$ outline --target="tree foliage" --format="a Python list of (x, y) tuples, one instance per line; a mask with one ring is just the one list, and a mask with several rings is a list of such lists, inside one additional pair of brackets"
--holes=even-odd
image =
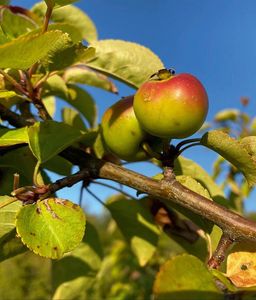
[[(253, 192), (256, 181), (255, 120), (238, 109), (225, 109), (217, 114), (212, 124), (205, 124), (198, 133), (201, 137), (171, 145), (168, 149), (175, 149), (172, 169), (176, 177), (169, 178), (167, 172), (171, 168), (164, 164), (166, 145), (157, 153), (150, 151), (149, 163), (159, 166), (161, 170), (153, 179), (126, 170), (124, 162), (110, 152), (102, 139), (100, 122), (97, 118), (97, 99), (86, 90), (88, 85), (113, 93), (118, 93), (116, 82), (121, 82), (136, 89), (165, 65), (150, 49), (138, 44), (121, 40), (99, 40), (95, 25), (88, 15), (73, 4), (74, 0), (46, 0), (35, 5), (31, 10), (9, 5), (8, 1), (1, 2), (0, 39), (0, 173), (0, 292), (4, 299), (149, 299), (154, 295), (155, 299), (228, 299), (236, 294), (243, 299), (254, 299), (256, 292), (255, 257), (256, 225), (248, 220), (244, 208), (244, 200)], [(91, 195), (90, 185), (103, 184), (99, 178), (107, 178), (137, 189), (136, 199), (117, 187), (118, 193), (107, 200), (93, 194), (94, 198), (104, 206), (105, 212), (102, 216), (91, 216), (78, 205), (78, 199), (58, 199), (55, 193), (60, 189), (80, 181)], [(214, 164), (213, 174), (209, 174), (195, 162), (179, 155), (188, 148), (199, 144), (216, 152), (217, 158)], [(65, 178), (53, 183), (48, 175), (49, 170)], [(59, 119), (54, 116), (60, 101), (66, 102)], [(225, 224), (225, 211), (229, 220), (237, 220), (236, 227)], [(238, 244), (228, 252), (223, 247), (223, 243)], [(194, 198), (206, 207), (201, 212), (194, 203)], [(75, 174), (70, 173), (75, 165), (81, 170)], [(170, 193), (165, 195), (157, 193), (160, 186), (163, 194), (167, 188)], [(190, 195), (185, 202), (181, 202), (186, 191)], [(243, 108), (248, 105), (248, 100), (242, 99)], [(223, 257), (218, 261), (220, 250)], [(225, 258), (228, 263), (220, 265)], [(147, 195), (140, 195), (147, 190)]]

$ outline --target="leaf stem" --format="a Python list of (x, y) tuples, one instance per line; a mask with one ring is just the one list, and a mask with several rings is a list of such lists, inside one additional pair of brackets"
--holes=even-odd
[(94, 199), (95, 197), (95, 201), (96, 200), (102, 205), (105, 207), (106, 207), (106, 204), (96, 195), (87, 187), (86, 190)]
[(176, 149), (179, 150), (180, 150), (180, 148), (184, 145), (185, 145), (196, 142), (200, 142), (201, 140), (201, 138), (196, 138), (192, 139), (188, 139), (181, 142), (176, 145)]
[(186, 146), (178, 151), (178, 156), (186, 150), (192, 147), (201, 145), (202, 144), (197, 142)]
[(53, 7), (49, 5), (48, 7), (47, 5), (46, 15), (45, 13), (44, 23), (42, 29), (42, 34), (46, 32), (48, 29), (49, 22), (52, 14), (53, 8)]
[(144, 142), (142, 145), (143, 150), (151, 157), (149, 158), (155, 158), (159, 160), (161, 159), (161, 154), (158, 153), (152, 150), (152, 149), (148, 143)]
[(0, 74), (2, 74), (16, 89), (17, 90), (26, 96), (29, 97), (29, 93), (23, 88), (21, 84), (20, 84), (11, 76), (7, 73), (1, 69), (0, 70)]

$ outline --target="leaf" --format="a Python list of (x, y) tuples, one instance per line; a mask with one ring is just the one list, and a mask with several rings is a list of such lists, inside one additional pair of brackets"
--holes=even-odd
[(0, 147), (10, 146), (19, 144), (28, 143), (27, 127), (22, 127), (24, 128), (14, 129), (0, 129)]
[(31, 34), (24, 36), (22, 36), (8, 43), (0, 45), (0, 68), (26, 69), (30, 67), (35, 63), (59, 50), (65, 48), (69, 44), (70, 40), (67, 34), (65, 34), (60, 31), (49, 31), (44, 34)]
[(253, 118), (250, 126), (251, 128), (251, 135), (256, 135), (256, 117), (254, 118)]
[(35, 253), (41, 255), (39, 256), (48, 257), (54, 259), (59, 259), (67, 252), (72, 250), (79, 245), (83, 237), (85, 228), (85, 216), (82, 209), (77, 205), (67, 200), (55, 198), (50, 198), (31, 205), (27, 205), (22, 208), (17, 215), (16, 224), (17, 233), (21, 238), (22, 242), (31, 250)]
[(218, 270), (214, 269), (210, 269), (210, 271), (212, 274), (214, 276), (223, 283), (228, 290), (232, 292), (237, 292), (238, 290), (230, 281), (225, 275), (225, 274), (221, 272)]
[(69, 90), (69, 99), (67, 100), (69, 104), (76, 108), (86, 119), (89, 123), (91, 127), (94, 127), (97, 121), (97, 109), (94, 101), (90, 94), (86, 92), (86, 91), (79, 87), (74, 85), (70, 85), (68, 86)]
[(45, 168), (55, 173), (65, 176), (67, 176), (71, 174), (71, 170), (73, 165), (68, 161), (60, 156), (56, 155), (42, 165), (42, 168)]
[(242, 145), (251, 156), (255, 156), (256, 158), (256, 136), (249, 136), (242, 138), (240, 141), (240, 142)]
[(130, 42), (119, 40), (104, 40), (91, 43), (91, 46), (96, 49), (96, 57), (86, 64), (90, 67), (107, 74), (128, 84), (134, 87), (138, 87), (145, 81), (149, 79), (149, 77), (160, 69), (164, 68), (163, 64), (159, 58), (152, 52), (147, 48), (138, 44)]
[(220, 293), (214, 283), (214, 279), (203, 263), (197, 258), (190, 255), (185, 254), (176, 256), (166, 262), (162, 265), (154, 283), (153, 290), (157, 300), (175, 299), (176, 300), (219, 300), (223, 300), (223, 294)]
[(93, 145), (93, 149), (97, 158), (101, 159), (105, 156), (104, 155), (108, 153), (108, 151), (106, 149), (104, 141), (102, 136), (99, 130), (98, 133), (96, 137), (95, 141)]
[(101, 261), (103, 256), (103, 252), (97, 230), (93, 226), (93, 225), (87, 222), (86, 227), (86, 233), (82, 241), (79, 246), (63, 258), (60, 260), (52, 262), (53, 272), (52, 276), (53, 280), (53, 289), (55, 290), (59, 287), (58, 293), (66, 291), (64, 287), (66, 283), (80, 277), (91, 277), (95, 276), (101, 265)]
[(59, 97), (63, 99), (67, 99), (69, 97), (68, 93), (68, 89), (64, 80), (58, 75), (54, 75), (50, 77), (49, 77), (43, 86), (43, 90), (44, 96), (55, 96)]
[(51, 56), (51, 60), (45, 60), (44, 64), (50, 71), (61, 70), (62, 70), (78, 62), (83, 62), (83, 63), (90, 59), (92, 59), (95, 55), (95, 49), (91, 47), (87, 47), (81, 44), (77, 44), (69, 47), (61, 51), (57, 52), (53, 55)]
[(249, 154), (243, 146), (239, 141), (232, 138), (227, 134), (221, 131), (213, 130), (203, 135), (201, 139), (201, 144), (210, 149), (218, 153), (237, 168), (243, 173), (250, 187), (256, 183), (256, 160), (252, 157)]
[(240, 111), (237, 109), (225, 109), (220, 111), (215, 115), (214, 120), (217, 122), (234, 121), (235, 121), (239, 118), (240, 114)]
[(4, 167), (11, 168), (13, 174), (16, 173), (20, 174), (22, 180), (25, 179), (27, 180), (27, 183), (31, 183), (33, 179), (33, 171), (35, 167), (36, 163), (36, 159), (35, 158), (32, 154), (28, 147), (24, 147), (17, 149), (10, 151), (9, 151), (3, 155), (0, 156), (0, 167), (2, 168)]
[(229, 254), (227, 258), (227, 268), (226, 275), (232, 282), (236, 287), (251, 287), (256, 286), (256, 250), (255, 243), (241, 243), (236, 245), (232, 249), (232, 253)]
[(65, 108), (62, 109), (62, 119), (64, 123), (81, 130), (86, 130), (86, 127), (79, 113), (75, 110), (74, 109), (65, 107)]
[(16, 93), (15, 91), (1, 90), (0, 91), (0, 98), (11, 98), (18, 95)]
[(84, 84), (96, 87), (115, 93), (117, 93), (117, 89), (115, 85), (105, 76), (97, 72), (93, 71), (89, 69), (88, 68), (75, 66), (75, 67), (67, 69), (64, 74), (63, 76), (64, 80), (68, 83), (75, 83)]
[[(95, 26), (93, 22), (87, 14), (78, 8), (72, 5), (69, 5), (69, 6), (56, 9), (55, 8), (53, 12), (51, 18), (54, 22), (70, 24), (78, 29), (82, 36), (82, 38), (89, 42), (91, 42), (97, 39), (97, 31)], [(33, 12), (42, 17), (45, 15), (46, 7), (45, 3), (40, 2), (42, 3), (37, 3), (32, 9)], [(63, 3), (68, 2), (62, 0)]]
[(14, 229), (8, 233), (8, 237), (5, 238), (0, 240), (0, 262), (1, 262), (9, 258), (13, 257), (26, 251), (28, 250), (16, 236), (16, 230)]
[(45, 0), (45, 2), (48, 6), (53, 7), (53, 6), (58, 7), (68, 5), (77, 1), (79, 0)]
[(224, 197), (224, 193), (220, 187), (216, 184), (208, 173), (200, 166), (192, 160), (190, 160), (181, 156), (175, 161), (174, 171), (176, 175), (185, 175), (190, 176), (195, 179), (204, 187), (209, 191), (211, 198), (215, 201), (224, 205), (227, 205), (227, 201)]
[(43, 100), (44, 105), (50, 116), (53, 118), (55, 114), (56, 108), (56, 101), (55, 97), (51, 96), (47, 96), (49, 97), (44, 97)]
[[(11, 232), (11, 230), (15, 228), (15, 218), (17, 213), (21, 207), (21, 203), (18, 201), (16, 201), (0, 209), (0, 243), (5, 238), (4, 236), (9, 233)], [(0, 206), (3, 202), (7, 202), (14, 198), (13, 197), (5, 196), (0, 196)]]
[(59, 30), (63, 32), (68, 34), (74, 44), (80, 43), (83, 37), (78, 28), (70, 24), (64, 23), (52, 23), (54, 24), (49, 24), (48, 29), (49, 30)]
[(138, 259), (140, 265), (145, 266), (155, 252), (158, 241), (159, 235), (159, 231), (157, 227), (154, 223), (152, 215), (136, 200), (127, 200), (125, 198), (110, 202), (107, 205), (107, 207), (110, 211), (113, 218), (116, 222), (119, 228), (123, 235), (130, 245), (132, 250)]
[(42, 122), (37, 122), (32, 126), (28, 128), (29, 146), (33, 154), (41, 163), (45, 162), (75, 142), (79, 140), (82, 135), (80, 131), (70, 126), (63, 123), (59, 123), (54, 121), (46, 121)]
[(37, 25), (34, 21), (34, 20), (29, 17), (28, 12), (24, 14), (19, 11), (19, 12), (20, 13), (11, 11), (9, 7), (5, 7), (1, 8), (1, 18), (0, 25), (4, 33), (8, 38), (12, 39), (16, 38), (33, 30), (37, 27)]

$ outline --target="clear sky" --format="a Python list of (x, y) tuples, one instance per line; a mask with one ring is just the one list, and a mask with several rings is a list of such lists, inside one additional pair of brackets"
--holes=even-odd
[[(97, 26), (100, 39), (121, 39), (136, 42), (148, 47), (160, 57), (166, 67), (174, 67), (177, 73), (187, 72), (193, 74), (199, 78), (205, 86), (209, 97), (210, 107), (207, 121), (211, 121), (218, 110), (233, 107), (240, 108), (240, 96), (248, 96), (251, 102), (247, 112), (252, 116), (256, 115), (255, 101), (256, 97), (256, 0), (238, 0), (227, 1), (219, 0), (131, 0), (127, 1), (113, 0), (82, 0), (76, 3), (81, 8), (90, 16)], [(92, 88), (88, 88), (99, 106), (99, 116), (101, 116), (104, 110), (122, 96), (127, 95), (134, 91), (119, 83), (119, 96), (112, 95)], [(215, 155), (205, 149), (196, 148), (188, 151), (185, 155), (194, 159), (210, 172)], [(153, 174), (157, 170), (150, 168), (147, 164), (133, 167), (147, 174)], [(12, 1), (12, 5), (21, 5), (30, 8), (35, 2), (30, 0), (18, 1)], [(256, 210), (255, 201), (249, 200), (247, 207)], [(104, 199), (107, 192), (101, 190), (100, 193)]]

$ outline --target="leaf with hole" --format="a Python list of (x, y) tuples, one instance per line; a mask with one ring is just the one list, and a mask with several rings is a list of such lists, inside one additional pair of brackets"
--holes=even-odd
[(135, 43), (118, 40), (102, 40), (91, 43), (91, 46), (96, 49), (96, 54), (94, 58), (86, 64), (92, 68), (96, 70), (100, 71), (124, 82), (134, 87), (139, 87), (144, 81), (148, 80), (150, 76), (159, 70), (164, 68), (163, 64), (161, 61), (152, 51), (145, 47)]
[(227, 134), (219, 130), (213, 130), (203, 135), (201, 139), (201, 144), (210, 149), (211, 149), (219, 154), (232, 164), (239, 170), (243, 173), (250, 187), (256, 183), (256, 159), (250, 155), (242, 144), (237, 140), (231, 137)]
[(59, 259), (67, 252), (72, 250), (79, 245), (83, 237), (85, 229), (85, 216), (82, 209), (77, 205), (67, 200), (56, 198), (50, 198), (33, 204), (24, 206), (18, 213), (16, 221), (16, 227), (18, 235), (20, 236), (23, 243), (31, 250), (35, 253), (44, 257), (48, 257), (54, 259)]

